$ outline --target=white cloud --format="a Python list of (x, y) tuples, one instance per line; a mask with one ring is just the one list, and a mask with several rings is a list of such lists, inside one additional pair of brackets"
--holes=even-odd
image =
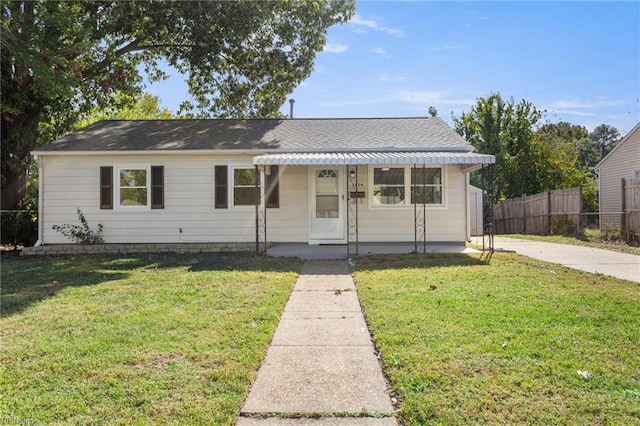
[(462, 48), (462, 47), (458, 45), (445, 44), (445, 45), (434, 47), (429, 50), (436, 51), (455, 50), (463, 49)]
[(328, 43), (323, 47), (323, 52), (330, 53), (342, 53), (347, 51), (348, 49), (348, 45), (347, 45), (339, 43), (332, 44), (334, 43)]
[(378, 80), (382, 82), (398, 82), (405, 81), (407, 78), (404, 76), (393, 76), (386, 73), (383, 73), (378, 76)]
[(379, 47), (373, 49), (373, 53), (380, 54), (385, 54), (388, 52), (384, 49)]
[(367, 29), (375, 31), (383, 32), (396, 37), (401, 38), (405, 36), (404, 31), (394, 28), (384, 26), (379, 24), (373, 20), (362, 19), (357, 13), (352, 18), (348, 23), (355, 25), (357, 27), (356, 32), (366, 32)]
[(356, 106), (367, 105), (383, 103), (389, 100), (385, 98), (369, 98), (371, 99), (349, 100), (340, 100), (320, 103), (319, 105), (323, 107), (335, 107)]
[(623, 105), (626, 103), (624, 100), (618, 100), (612, 99), (601, 98), (592, 100), (576, 99), (570, 99), (558, 100), (552, 103), (549, 107), (551, 109), (571, 108), (582, 109), (591, 109)]
[(476, 99), (459, 99), (451, 98), (448, 93), (435, 91), (421, 91), (399, 90), (394, 92), (394, 98), (397, 100), (410, 103), (418, 103), (426, 105), (463, 105), (467, 106), (476, 104)]

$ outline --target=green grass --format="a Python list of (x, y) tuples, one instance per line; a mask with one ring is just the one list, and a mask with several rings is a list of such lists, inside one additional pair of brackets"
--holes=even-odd
[(0, 375), (0, 418), (33, 419), (39, 423), (78, 424), (233, 424), (259, 367), (300, 268), (300, 262), (237, 255), (166, 255), (92, 256), (37, 258), (2, 257), (2, 317), (0, 324), (2, 345)]
[(619, 239), (609, 239), (603, 238), (599, 230), (585, 230), (585, 236), (581, 238), (572, 237), (568, 237), (560, 235), (550, 235), (546, 236), (523, 234), (516, 234), (496, 235), (499, 237), (508, 237), (526, 239), (545, 242), (585, 246), (609, 250), (625, 253), (640, 255), (640, 247), (626, 244), (625, 242)]
[[(425, 257), (372, 257), (359, 260), (353, 271), (361, 302), (376, 345), (381, 353), (384, 370), (399, 400), (400, 421), (407, 425), (527, 424), (640, 425), (640, 285), (599, 275), (585, 273), (511, 254), (496, 253), (489, 264), (481, 261), (478, 256), (445, 255)], [(589, 379), (579, 375), (578, 370), (589, 372)]]

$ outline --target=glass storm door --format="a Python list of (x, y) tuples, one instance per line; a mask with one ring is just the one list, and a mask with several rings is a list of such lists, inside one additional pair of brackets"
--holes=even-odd
[(344, 242), (345, 235), (343, 173), (338, 167), (318, 167), (316, 168), (310, 168), (310, 238), (311, 242), (322, 240), (332, 240), (326, 242)]

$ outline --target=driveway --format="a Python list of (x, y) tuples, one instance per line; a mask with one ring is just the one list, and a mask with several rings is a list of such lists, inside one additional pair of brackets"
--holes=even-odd
[[(640, 283), (640, 256), (601, 249), (582, 246), (542, 242), (514, 238), (495, 236), (494, 245), (496, 250), (514, 251), (519, 254), (533, 258), (562, 265), (587, 272), (603, 274)], [(482, 237), (474, 237), (474, 243), (482, 244)]]

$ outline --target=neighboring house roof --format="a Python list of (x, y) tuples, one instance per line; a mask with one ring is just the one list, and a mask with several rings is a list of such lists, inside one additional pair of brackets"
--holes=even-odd
[(632, 130), (628, 132), (616, 146), (598, 163), (596, 164), (595, 169), (598, 170), (601, 168), (602, 164), (606, 162), (610, 158), (611, 158), (615, 155), (614, 152), (621, 146), (627, 142), (636, 131), (640, 131), (640, 121)]
[(73, 152), (156, 151), (241, 150), (254, 150), (264, 152), (356, 152), (360, 151), (377, 152), (391, 151), (454, 152), (473, 152), (473, 146), (468, 143), (441, 119), (436, 118), (365, 118), (343, 119), (222, 119), (182, 120), (111, 120), (98, 122), (39, 148), (34, 154)]

